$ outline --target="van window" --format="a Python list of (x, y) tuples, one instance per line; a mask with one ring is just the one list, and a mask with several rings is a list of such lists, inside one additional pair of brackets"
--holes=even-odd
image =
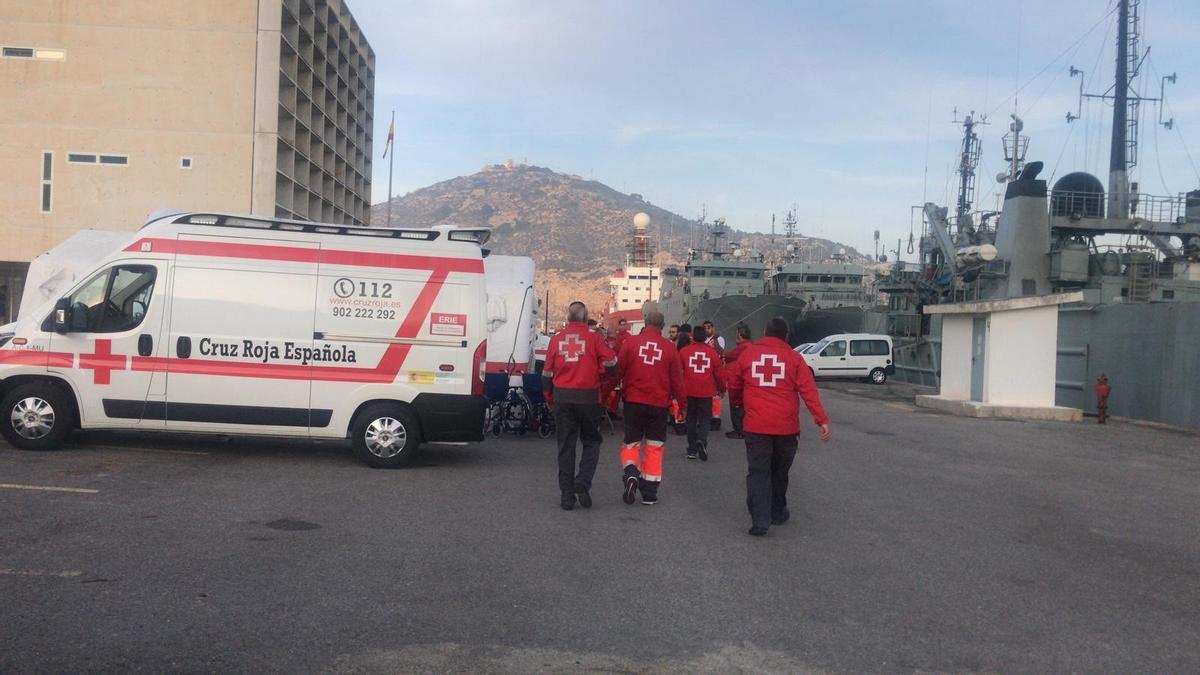
[(77, 326), (86, 325), (86, 333), (110, 333), (127, 331), (137, 327), (144, 317), (153, 293), (156, 271), (156, 267), (140, 265), (116, 266), (96, 274), (68, 298), (72, 314), (71, 324)]
[(890, 349), (886, 340), (853, 340), (850, 344), (850, 354), (853, 356), (881, 356), (890, 355)]
[(846, 352), (846, 343), (843, 339), (838, 341), (829, 343), (820, 354), (823, 356), (829, 356), (836, 357), (845, 356)]

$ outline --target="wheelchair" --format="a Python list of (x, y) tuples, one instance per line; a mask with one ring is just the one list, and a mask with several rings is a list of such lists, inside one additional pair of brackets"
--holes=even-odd
[(521, 386), (510, 386), (508, 373), (488, 373), (485, 377), (485, 395), (488, 400), (488, 406), (486, 410), (484, 432), (499, 437), (506, 433), (522, 436), (531, 431), (535, 432), (542, 438), (549, 438), (554, 432), (553, 416), (545, 400), (540, 374), (523, 374)]

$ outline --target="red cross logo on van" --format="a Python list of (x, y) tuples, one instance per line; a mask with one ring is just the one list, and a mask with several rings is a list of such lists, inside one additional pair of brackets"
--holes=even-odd
[(573, 363), (579, 361), (586, 348), (586, 342), (582, 340), (578, 334), (570, 333), (564, 337), (560, 349), (564, 356), (564, 361)]
[(126, 370), (126, 355), (114, 355), (111, 350), (111, 339), (97, 339), (95, 343), (94, 354), (79, 354), (79, 368), (93, 370), (94, 384), (101, 385), (109, 385), (111, 381), (111, 370)]
[(689, 366), (694, 373), (699, 374), (706, 374), (711, 366), (711, 361), (708, 355), (703, 352), (698, 351), (691, 354), (689, 361)]
[(761, 387), (775, 387), (778, 382), (784, 378), (785, 372), (785, 368), (779, 361), (778, 357), (773, 354), (765, 354), (752, 363), (751, 374)]
[(647, 365), (652, 366), (663, 358), (663, 353), (659, 345), (653, 342), (646, 342), (641, 347), (639, 351), (639, 355), (642, 361)]

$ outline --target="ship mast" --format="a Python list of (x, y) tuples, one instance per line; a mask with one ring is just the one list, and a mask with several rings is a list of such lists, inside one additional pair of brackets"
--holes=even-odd
[[(1139, 14), (1140, 0), (1118, 0), (1117, 15), (1117, 36), (1114, 84), (1108, 92), (1097, 94), (1083, 93), (1083, 71), (1071, 66), (1069, 72), (1072, 77), (1080, 76), (1080, 113), (1084, 97), (1113, 101), (1107, 210), (1108, 218), (1127, 220), (1136, 201), (1129, 178), (1129, 171), (1137, 165), (1139, 121), (1139, 108), (1142, 101), (1161, 102), (1163, 97), (1140, 96), (1131, 90), (1133, 80), (1137, 77), (1146, 54), (1140, 50)], [(1079, 118), (1079, 114), (1068, 113), (1066, 119), (1070, 123)], [(1174, 75), (1162, 78), (1164, 82), (1174, 82)], [(1170, 121), (1162, 123), (1169, 128)]]
[(1130, 138), (1127, 132), (1134, 131), (1133, 142), (1136, 143), (1136, 127), (1129, 129), (1130, 119), (1136, 124), (1136, 110), (1131, 110), (1130, 105), (1136, 106), (1139, 99), (1135, 97), (1131, 100), (1128, 96), (1130, 77), (1129, 66), (1130, 46), (1136, 56), (1136, 28), (1133, 34), (1134, 43), (1130, 45), (1130, 0), (1119, 0), (1117, 35), (1117, 52), (1113, 96), (1114, 100), (1110, 156), (1108, 212), (1110, 217), (1129, 217), (1129, 198), (1128, 169), (1133, 167), (1133, 153), (1127, 154)]
[(973, 207), (975, 191), (976, 175), (981, 153), (981, 142), (975, 130), (977, 126), (987, 124), (986, 115), (976, 121), (973, 110), (962, 120), (953, 120), (962, 125), (963, 137), (960, 152), (958, 172), (960, 179), (956, 209), (956, 223), (960, 232), (971, 234), (974, 230), (972, 219), (970, 214)]

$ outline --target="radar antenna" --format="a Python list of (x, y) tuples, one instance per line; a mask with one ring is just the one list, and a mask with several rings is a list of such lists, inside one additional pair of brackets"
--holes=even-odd
[(1083, 98), (1093, 98), (1113, 102), (1107, 211), (1111, 217), (1128, 217), (1133, 200), (1129, 180), (1129, 173), (1138, 163), (1139, 110), (1142, 101), (1159, 102), (1159, 123), (1170, 130), (1174, 119), (1162, 120), (1162, 102), (1165, 98), (1165, 85), (1176, 81), (1175, 74), (1163, 77), (1160, 86), (1160, 97), (1139, 96), (1133, 84), (1150, 50), (1142, 51), (1140, 47), (1140, 0), (1118, 0), (1117, 49), (1114, 84), (1102, 94), (1084, 93), (1083, 88), (1083, 70), (1070, 66), (1068, 75), (1080, 77), (1080, 93), (1076, 113), (1067, 113), (1066, 119), (1069, 124), (1081, 117)]

